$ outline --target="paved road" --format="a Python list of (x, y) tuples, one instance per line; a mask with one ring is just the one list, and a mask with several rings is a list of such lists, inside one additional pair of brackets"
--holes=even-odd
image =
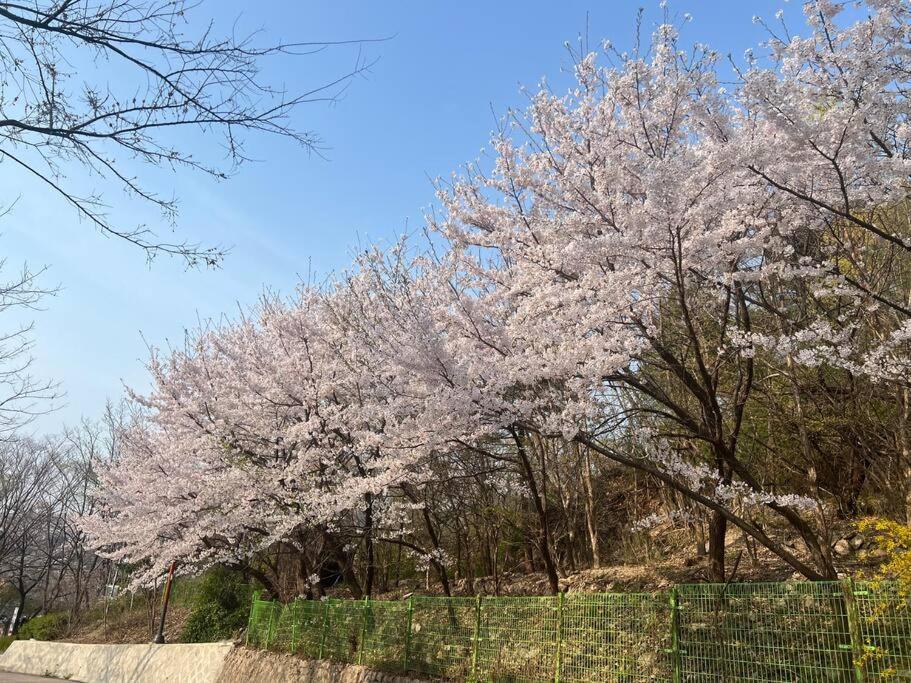
[(61, 679), (36, 676), (4, 671), (0, 670), (0, 683), (36, 683), (56, 681), (58, 683)]

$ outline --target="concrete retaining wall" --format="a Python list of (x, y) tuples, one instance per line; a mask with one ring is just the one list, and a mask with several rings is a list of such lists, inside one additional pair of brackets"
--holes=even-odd
[(383, 673), (360, 666), (338, 664), (325, 661), (304, 660), (287, 654), (239, 647), (229, 654), (221, 674), (215, 683), (273, 683), (297, 681), (309, 683), (419, 683), (418, 679), (406, 678), (399, 675)]
[(379, 672), (364, 667), (301, 659), (287, 654), (237, 647), (229, 642), (206, 644), (128, 645), (79, 644), (28, 640), (13, 642), (5, 653), (0, 656), (0, 670), (62, 678), (85, 683), (275, 683), (287, 681), (305, 681), (309, 683), (418, 683), (417, 679)]
[(234, 647), (232, 643), (148, 645), (112, 645), (78, 644), (29, 640), (14, 641), (0, 659), (0, 669), (28, 674), (47, 675), (88, 683), (213, 683), (221, 674), (228, 656)]

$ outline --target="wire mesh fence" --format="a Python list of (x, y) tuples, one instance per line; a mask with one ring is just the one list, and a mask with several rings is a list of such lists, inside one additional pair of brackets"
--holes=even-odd
[(911, 604), (907, 593), (894, 584), (844, 581), (731, 584), (690, 584), (655, 593), (563, 594), (552, 597), (493, 598), (489, 597), (415, 597), (400, 601), (326, 599), (321, 601), (301, 600), (284, 605), (254, 596), (247, 633), (247, 645), (402, 673), (411, 673), (448, 680), (516, 683), (604, 681), (628, 683), (666, 681), (670, 683), (747, 681), (786, 682), (911, 681)]

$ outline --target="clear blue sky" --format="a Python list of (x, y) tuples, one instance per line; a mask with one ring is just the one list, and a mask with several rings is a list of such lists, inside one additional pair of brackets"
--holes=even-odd
[[(428, 178), (451, 173), (486, 145), (495, 120), (492, 112), (523, 104), (521, 84), (533, 89), (543, 75), (555, 86), (566, 82), (560, 71), (568, 65), (564, 41), (574, 41), (585, 29), (587, 12), (592, 45), (607, 37), (622, 50), (631, 44), (636, 10), (643, 3), (622, 1), (398, 2), (317, 2), (209, 0), (196, 13), (211, 13), (223, 27), (239, 16), (242, 29), (264, 28), (263, 40), (330, 40), (395, 36), (386, 42), (367, 47), (368, 56), (380, 58), (367, 78), (353, 83), (342, 100), (332, 106), (312, 105), (298, 111), (294, 124), (318, 131), (329, 145), (328, 160), (313, 158), (281, 139), (252, 139), (248, 151), (262, 162), (249, 165), (229, 181), (220, 184), (196, 175), (154, 174), (155, 187), (182, 200), (178, 236), (234, 247), (221, 271), (185, 271), (180, 263), (160, 260), (148, 267), (141, 252), (123, 243), (100, 236), (92, 227), (78, 220), (70, 208), (27, 181), (8, 164), (0, 164), (0, 204), (21, 196), (12, 214), (0, 220), (0, 247), (12, 271), (22, 262), (51, 268), (44, 282), (63, 287), (34, 317), (36, 322), (35, 374), (59, 380), (67, 394), (63, 408), (37, 422), (34, 429), (52, 431), (85, 416), (99, 416), (106, 399), (120, 396), (124, 383), (140, 389), (148, 385), (144, 365), (147, 344), (180, 343), (185, 328), (253, 302), (264, 287), (287, 292), (310, 270), (323, 275), (345, 267), (358, 243), (387, 240), (420, 222), (434, 195)], [(794, 27), (803, 26), (798, 1), (672, 0), (669, 8), (673, 15), (693, 14), (683, 37), (738, 56), (763, 39), (764, 31), (750, 20), (756, 14), (773, 21), (776, 9), (783, 8)], [(282, 59), (267, 66), (268, 76), (293, 91), (324, 81), (352, 66), (354, 52), (343, 48), (314, 58)], [(157, 216), (115, 194), (107, 194), (112, 214), (156, 224)], [(657, 1), (645, 4), (648, 31), (661, 16)], [(82, 187), (97, 186), (92, 178), (79, 178)]]

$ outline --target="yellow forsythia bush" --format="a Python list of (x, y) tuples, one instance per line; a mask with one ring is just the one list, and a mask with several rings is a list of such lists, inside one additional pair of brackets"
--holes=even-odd
[(879, 578), (888, 578), (897, 580), (905, 591), (911, 590), (911, 526), (884, 518), (870, 517), (858, 521), (858, 530), (870, 536), (874, 546), (885, 552), (884, 562), (879, 568), (877, 574)]

